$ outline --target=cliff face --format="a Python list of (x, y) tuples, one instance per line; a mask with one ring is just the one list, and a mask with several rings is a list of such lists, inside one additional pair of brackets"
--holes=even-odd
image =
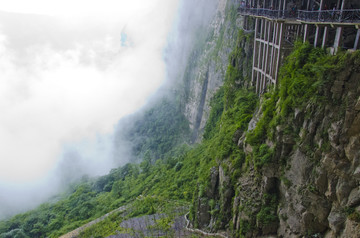
[[(226, 159), (214, 158), (216, 165), (210, 169), (207, 182), (200, 183), (194, 198), (193, 225), (212, 231), (222, 229), (226, 230), (234, 237), (258, 237), (262, 236), (291, 237), (357, 237), (360, 233), (360, 97), (360, 52), (330, 56), (318, 49), (314, 49), (307, 44), (297, 47), (287, 60), (281, 72), (281, 83), (276, 89), (272, 90), (260, 99), (259, 106), (245, 131), (238, 129), (232, 132), (233, 141), (243, 153), (241, 162), (234, 163), (234, 154), (229, 154)], [(216, 64), (211, 62), (199, 70), (198, 79), (190, 84), (192, 89), (186, 112), (194, 130), (198, 130), (198, 139), (209, 115), (209, 100), (222, 82), (221, 77), (225, 78), (225, 69), (223, 65), (220, 71), (216, 71)], [(235, 52), (241, 50), (241, 54), (235, 54), (225, 63), (225, 53), (220, 59), (223, 64), (235, 67), (240, 73), (235, 80), (235, 84), (249, 90), (249, 67), (251, 63), (251, 37), (243, 37), (238, 44), (234, 43)], [(237, 20), (237, 26), (241, 28), (242, 20)], [(220, 119), (220, 125), (226, 123)], [(222, 116), (226, 113), (225, 107)]]
[(242, 19), (238, 18), (237, 13), (238, 0), (219, 0), (217, 9), (217, 13), (208, 30), (206, 39), (201, 42), (196, 42), (193, 52), (190, 57), (183, 78), (185, 85), (185, 115), (189, 121), (193, 133), (192, 138), (192, 142), (200, 142), (206, 122), (209, 116), (210, 108), (210, 100), (218, 89), (223, 84), (229, 55), (231, 52), (236, 41), (238, 30), (242, 25)]
[[(279, 202), (278, 215), (287, 219), (280, 219), (279, 234), (286, 236), (295, 234), (318, 233), (326, 232), (326, 237), (355, 237), (360, 234), (359, 215), (360, 207), (359, 174), (360, 136), (359, 132), (360, 127), (359, 98), (360, 93), (359, 80), (360, 76), (359, 58), (347, 61), (346, 67), (335, 73), (330, 81), (322, 87), (327, 102), (323, 104), (308, 103), (304, 109), (298, 111), (291, 122), (294, 128), (300, 128), (299, 140), (291, 143), (295, 144), (288, 153), (287, 169), (283, 172), (283, 177), (288, 179), (288, 187), (283, 181), (278, 185), (279, 195)], [(287, 144), (287, 138), (278, 138), (282, 144)], [(277, 134), (281, 134), (281, 128)]]

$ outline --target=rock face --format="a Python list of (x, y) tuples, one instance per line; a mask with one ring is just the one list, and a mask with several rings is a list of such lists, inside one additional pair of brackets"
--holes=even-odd
[(223, 83), (228, 62), (228, 58), (236, 41), (238, 31), (237, 29), (241, 27), (242, 21), (236, 18), (228, 19), (225, 10), (233, 7), (233, 11), (237, 11), (235, 7), (238, 1), (234, 0), (219, 0), (216, 16), (209, 29), (210, 34), (212, 37), (205, 42), (202, 46), (195, 47), (193, 53), (190, 57), (186, 71), (184, 75), (186, 101), (185, 104), (185, 115), (189, 121), (193, 133), (192, 140), (194, 142), (200, 141), (202, 136), (204, 127), (209, 116), (210, 108), (210, 100), (216, 91)]
[[(271, 140), (266, 140), (266, 145), (274, 151), (275, 161), (267, 164), (259, 170), (253, 163), (247, 164), (246, 172), (239, 177), (236, 181), (232, 181), (232, 173), (236, 170), (229, 161), (218, 162), (218, 166), (211, 169), (211, 178), (204, 196), (194, 199), (198, 203), (199, 211), (196, 218), (199, 227), (210, 230), (225, 229), (235, 237), (350, 237), (360, 237), (360, 79), (360, 68), (359, 61), (349, 61), (349, 68), (330, 76), (334, 77), (318, 92), (329, 101), (321, 104), (310, 102), (303, 108), (294, 109), (292, 117), (277, 125)], [(216, 68), (215, 61), (198, 68), (197, 80), (193, 80), (191, 95), (187, 105), (187, 115), (197, 133), (194, 139), (198, 140), (209, 113), (209, 99), (221, 84), (225, 71), (224, 67)], [(257, 151), (246, 140), (246, 134), (237, 132), (233, 136), (234, 143), (249, 157)], [(250, 122), (248, 130), (252, 132), (263, 113), (260, 106)], [(214, 25), (215, 34), (227, 24), (223, 15), (219, 14)], [(244, 47), (248, 53), (245, 61), (251, 62), (251, 42), (243, 42)], [(218, 56), (221, 64), (226, 65), (226, 47), (223, 47)], [(232, 43), (231, 34), (227, 34), (227, 41)], [(287, 132), (288, 128), (292, 128), (293, 134)], [(198, 109), (203, 110), (200, 119)], [(241, 20), (237, 20), (237, 26), (241, 25)], [(207, 57), (206, 53), (202, 59)]]

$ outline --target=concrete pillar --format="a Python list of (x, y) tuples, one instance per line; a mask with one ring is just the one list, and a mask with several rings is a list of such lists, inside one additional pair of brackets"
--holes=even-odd
[(307, 9), (309, 11), (311, 9), (310, 6), (310, 0), (308, 0), (306, 11)]
[[(265, 61), (266, 51), (266, 45), (268, 44), (264, 43), (263, 42), (262, 53), (262, 59), (261, 70), (263, 70), (263, 72), (266, 67)], [(263, 35), (263, 39), (266, 43), (267, 35), (267, 22), (264, 18), (263, 21), (262, 19), (264, 27)]]
[(268, 70), (268, 66), (269, 62), (268, 63), (269, 53), (269, 45), (270, 39), (271, 25), (271, 21), (268, 21), (267, 24), (267, 32), (266, 43), (267, 41), (266, 47), (265, 58), (265, 62), (264, 73), (266, 79), (266, 75)]
[(353, 49), (356, 50), (358, 47), (360, 35), (360, 29), (358, 29), (357, 32), (355, 40), (354, 47)]
[(305, 24), (304, 29), (304, 37), (303, 42), (306, 42), (308, 35), (308, 24)]
[(301, 25), (297, 25), (296, 28), (296, 32), (297, 30), (296, 35), (296, 40), (298, 40), (300, 35), (301, 35)]
[(285, 16), (286, 4), (286, 0), (284, 0), (283, 5), (283, 14), (282, 14), (284, 18)]
[(282, 4), (282, 0), (278, 0), (279, 5), (278, 6), (278, 10), (279, 10), (278, 14), (278, 18), (282, 17), (281, 16), (281, 11), (282, 7), (281, 9)]
[[(262, 45), (263, 43), (259, 41), (258, 43), (258, 47), (257, 64), (257, 70), (261, 69), (261, 65), (262, 61), (261, 62), (262, 51), (263, 53), (262, 48), (263, 47)], [(260, 93), (261, 91), (261, 74), (258, 70), (257, 72), (257, 79), (256, 77), (257, 85), (257, 92)], [(259, 19), (260, 29), (260, 33), (258, 39), (262, 39), (263, 33), (263, 19)]]
[(341, 7), (340, 2), (341, 4), (341, 0), (338, 0), (336, 7), (336, 9), (340, 9)]
[(275, 84), (277, 84), (278, 74), (280, 63), (281, 54), (281, 50), (283, 38), (283, 33), (284, 23), (280, 23), (279, 26), (279, 44), (278, 55), (277, 62), (275, 68), (276, 66), (275, 79)]
[(342, 0), (341, 9), (341, 11), (344, 10), (346, 0)]
[(339, 20), (341, 21), (343, 13), (342, 11), (344, 10), (345, 2), (345, 0), (342, 0), (341, 9), (340, 15), (340, 19)]
[(343, 29), (342, 27), (337, 27), (336, 32), (334, 43), (334, 54), (336, 54), (341, 43), (341, 41)]
[(273, 34), (272, 41), (271, 51), (269, 71), (269, 75), (273, 78), (273, 74), (274, 70), (273, 71), (274, 57), (275, 43), (276, 31), (277, 23), (276, 22), (272, 22), (272, 30)]
[(316, 27), (316, 29), (314, 41), (314, 47), (317, 47), (317, 45), (319, 34), (320, 28), (317, 24)]
[(328, 26), (325, 26), (324, 29), (322, 43), (322, 49), (326, 48), (325, 47), (328, 35)]
[(255, 21), (255, 31), (254, 42), (253, 59), (252, 76), (252, 85), (254, 85), (255, 81), (255, 74), (254, 70), (256, 61), (256, 48), (257, 44), (256, 40), (257, 38), (258, 22), (258, 18), (256, 18)]
[(256, 72), (256, 92), (259, 96), (260, 94), (260, 82), (261, 80), (259, 76), (259, 74), (256, 70), (255, 74)]

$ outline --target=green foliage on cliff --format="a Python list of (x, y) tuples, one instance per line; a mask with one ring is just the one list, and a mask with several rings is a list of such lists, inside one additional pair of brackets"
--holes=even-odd
[(277, 210), (278, 201), (277, 200), (276, 194), (271, 194), (273, 195), (268, 194), (264, 194), (263, 198), (263, 202), (262, 206), (260, 210), (257, 214), (256, 217), (257, 225), (259, 226), (268, 225), (270, 224), (278, 221)]
[[(255, 128), (246, 134), (246, 141), (251, 147), (247, 153), (249, 168), (255, 168), (255, 175), (259, 177), (264, 176), (268, 172), (279, 166), (278, 171), (284, 171), (288, 169), (287, 161), (294, 148), (298, 148), (308, 154), (309, 158), (314, 159), (314, 150), (326, 151), (330, 149), (328, 130), (331, 122), (324, 123), (323, 132), (318, 133), (323, 142), (321, 147), (313, 143), (313, 138), (309, 138), (305, 141), (305, 134), (310, 132), (301, 131), (304, 120), (317, 113), (318, 109), (335, 106), (339, 109), (339, 118), (343, 117), (347, 102), (341, 102), (334, 92), (340, 88), (334, 89), (335, 81), (339, 81), (341, 91), (341, 80), (345, 80), (348, 76), (342, 76), (353, 70), (359, 71), (360, 52), (350, 53), (342, 52), (335, 56), (327, 54), (324, 50), (316, 48), (309, 44), (297, 43), (293, 51), (286, 60), (280, 71), (280, 84), (262, 96), (258, 114), (259, 118)], [(279, 203), (276, 189), (272, 191), (272, 195), (265, 192), (261, 201), (254, 202), (245, 200), (242, 204), (243, 211), (253, 211), (249, 214), (244, 212), (248, 218), (239, 220), (239, 229), (235, 232), (239, 238), (261, 233), (262, 227), (268, 230), (269, 226), (276, 228), (279, 220), (277, 213)], [(282, 181), (286, 187), (292, 186), (292, 182), (282, 175), (278, 178)], [(349, 211), (349, 217), (353, 218), (357, 215)], [(311, 192), (317, 191), (315, 187), (311, 186)], [(254, 182), (254, 188), (261, 185)], [(356, 67), (350, 69), (347, 67)]]
[[(299, 128), (292, 128), (289, 117), (295, 114), (295, 110), (302, 110), (307, 106), (312, 104), (319, 105), (326, 103), (329, 99), (325, 92), (326, 85), (331, 85), (335, 74), (345, 68), (346, 62), (356, 55), (351, 56), (347, 54), (339, 54), (335, 56), (328, 55), (324, 50), (317, 48), (313, 48), (313, 46), (307, 43), (303, 44), (298, 42), (295, 47), (294, 51), (287, 57), (285, 64), (281, 67), (280, 76), (280, 84), (274, 89), (269, 90), (269, 92), (263, 95), (260, 109), (262, 113), (260, 118), (254, 130), (247, 132), (246, 141), (254, 148), (253, 158), (256, 168), (260, 168), (265, 164), (273, 160), (271, 159), (273, 152), (270, 148), (264, 155), (264, 144), (268, 139), (276, 143), (276, 127), (281, 125), (282, 132), (286, 135), (290, 135), (292, 139), (296, 140), (300, 131)], [(326, 148), (326, 144), (324, 144), (324, 149)]]
[(127, 138), (135, 145), (134, 150), (135, 154), (140, 157), (144, 156), (147, 151), (154, 160), (166, 157), (166, 156), (174, 147), (188, 139), (190, 132), (188, 122), (182, 112), (179, 105), (177, 105), (176, 101), (164, 98), (145, 112), (140, 118), (136, 120), (134, 125), (128, 133)]

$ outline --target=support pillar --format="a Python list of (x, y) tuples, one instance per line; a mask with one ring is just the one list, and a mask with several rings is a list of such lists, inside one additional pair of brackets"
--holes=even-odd
[(308, 35), (308, 24), (305, 24), (304, 29), (304, 35), (303, 42), (306, 42)]
[(338, 0), (336, 7), (336, 9), (340, 9), (341, 8), (340, 4), (341, 0)]
[(281, 52), (282, 45), (283, 39), (283, 33), (284, 23), (280, 23), (279, 30), (280, 31), (279, 34), (279, 43), (278, 56), (276, 65), (275, 80), (275, 84), (277, 84), (278, 74), (280, 64)]
[(256, 60), (256, 51), (257, 41), (256, 43), (257, 38), (258, 22), (258, 18), (256, 18), (255, 23), (255, 29), (254, 42), (253, 59), (252, 76), (252, 85), (254, 85), (255, 81), (255, 71), (254, 71)]
[[(266, 48), (267, 44), (265, 43), (263, 43), (262, 48), (262, 58), (261, 65), (260, 69), (262, 70), (261, 74), (262, 82), (261, 86), (260, 93), (263, 93), (264, 89), (266, 85), (265, 84), (266, 82), (264, 73), (263, 73), (265, 68), (266, 68), (265, 58), (266, 56)], [(262, 39), (266, 42), (267, 36), (267, 20), (263, 19), (262, 18), (262, 23), (264, 27), (263, 28), (263, 35)]]
[(277, 30), (276, 32), (277, 24), (278, 23), (274, 22), (273, 21), (272, 26), (273, 35), (272, 40), (271, 55), (270, 59), (269, 74), (273, 80), (273, 76), (274, 68), (273, 70), (274, 58), (274, 54), (276, 46), (276, 41), (275, 43), (276, 36)]
[(343, 16), (343, 12), (345, 4), (345, 1), (347, 0), (342, 0), (341, 8), (340, 17), (340, 22), (342, 20)]
[(325, 26), (324, 29), (322, 43), (322, 49), (324, 49), (325, 48), (328, 35), (328, 26)]
[(268, 64), (270, 63), (268, 62), (269, 56), (269, 49), (270, 43), (269, 45), (270, 39), (271, 25), (271, 21), (268, 21), (267, 24), (267, 31), (266, 35), (267, 33), (266, 39), (265, 39), (267, 43), (266, 45), (265, 60), (264, 71), (264, 75), (265, 81), (264, 88), (266, 88), (267, 82), (268, 81), (267, 78)]
[(320, 28), (317, 24), (316, 27), (316, 29), (314, 41), (314, 47), (317, 47), (317, 45), (319, 34)]
[(286, 2), (286, 0), (284, 0), (283, 7), (283, 12), (282, 16), (285, 18)]
[(334, 43), (334, 55), (336, 54), (341, 43), (341, 41), (343, 29), (342, 27), (337, 27), (336, 32)]
[(354, 48), (352, 49), (357, 50), (359, 42), (360, 34), (360, 29), (358, 29), (357, 32), (355, 40), (354, 47)]

